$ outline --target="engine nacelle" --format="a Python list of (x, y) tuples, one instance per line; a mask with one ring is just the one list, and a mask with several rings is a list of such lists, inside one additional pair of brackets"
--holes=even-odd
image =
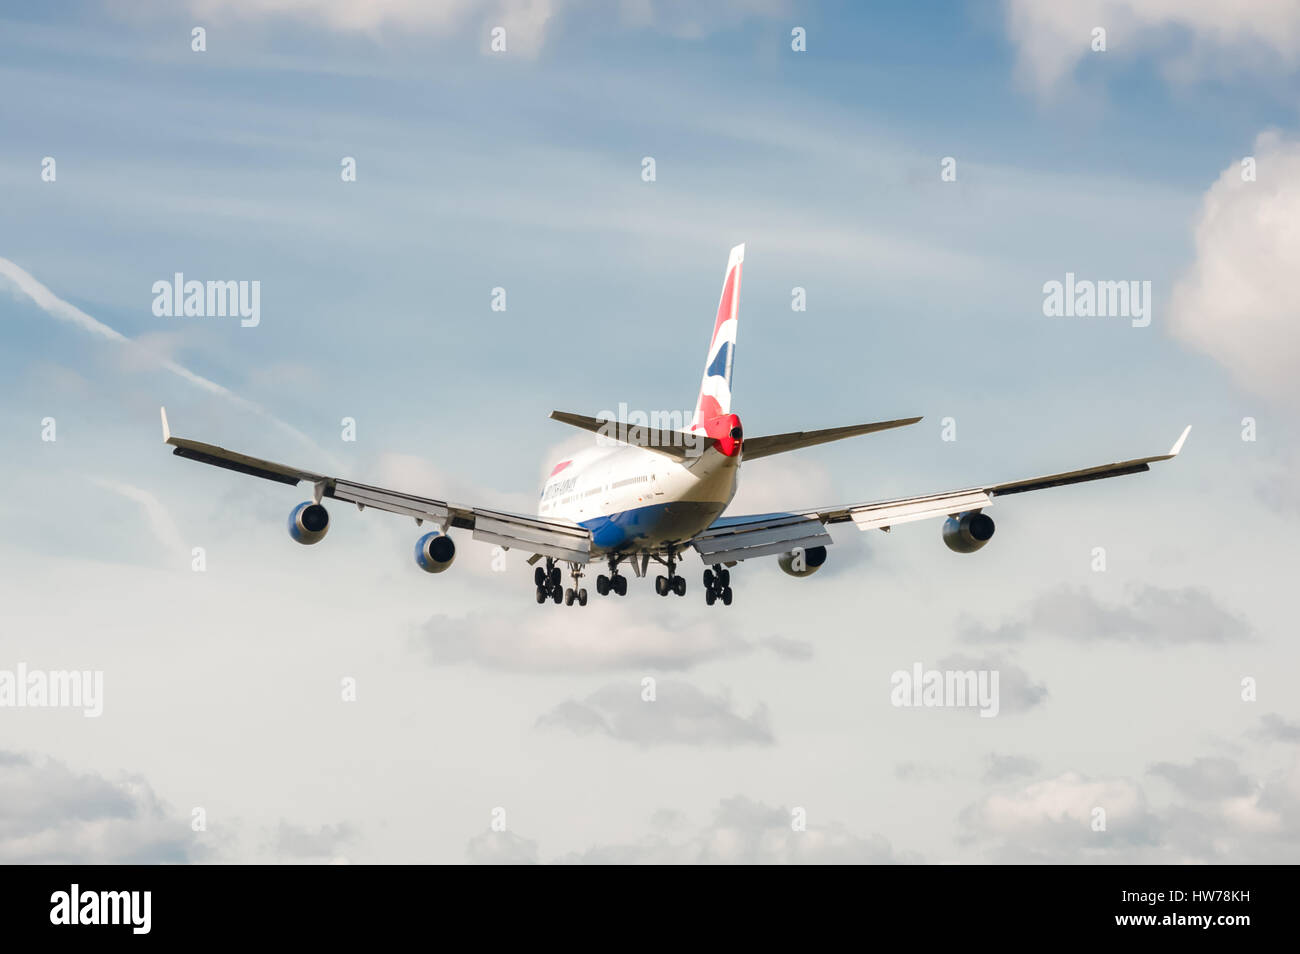
[(440, 573), (450, 567), (455, 559), (456, 549), (453, 540), (445, 534), (438, 531), (433, 531), (423, 536), (417, 541), (415, 549), (415, 561), (422, 570), (429, 573)]
[(783, 572), (789, 575), (802, 578), (811, 575), (825, 563), (827, 558), (827, 550), (825, 546), (816, 546), (807, 548), (798, 548), (781, 554), (778, 558), (778, 563)]
[(960, 553), (972, 553), (982, 548), (992, 537), (995, 531), (995, 524), (991, 517), (979, 511), (968, 511), (947, 519), (944, 524), (942, 533), (944, 542), (952, 551)]
[(289, 534), (296, 542), (306, 545), (315, 544), (325, 537), (329, 526), (329, 515), (325, 508), (319, 504), (309, 501), (300, 504), (291, 511), (288, 523)]

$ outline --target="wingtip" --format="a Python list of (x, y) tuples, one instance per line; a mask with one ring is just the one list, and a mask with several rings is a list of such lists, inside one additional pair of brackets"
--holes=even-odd
[(160, 406), (160, 412), (163, 437), (163, 442), (168, 444), (171, 436), (165, 406)]
[(1174, 457), (1179, 454), (1193, 426), (1189, 424), (1185, 428), (1176, 442), (1173, 446), (1169, 454), (1170, 457)]

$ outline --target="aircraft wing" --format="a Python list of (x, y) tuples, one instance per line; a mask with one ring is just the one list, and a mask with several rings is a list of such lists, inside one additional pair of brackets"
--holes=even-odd
[(553, 557), (559, 560), (586, 564), (590, 560), (591, 531), (572, 522), (511, 513), (427, 498), (316, 473), (249, 456), (214, 445), (173, 436), (170, 431), (164, 407), (162, 414), (164, 442), (173, 446), (175, 455), (257, 477), (291, 485), (306, 481), (314, 486), (314, 500), (328, 497), (356, 504), (359, 510), (369, 507), (414, 518), (418, 525), (426, 520), (443, 527), (455, 527), (470, 530), (475, 540)]
[(790, 550), (797, 546), (806, 547), (823, 545), (832, 542), (825, 525), (852, 521), (860, 530), (880, 529), (887, 531), (894, 525), (935, 517), (944, 517), (987, 507), (1001, 496), (1148, 471), (1151, 463), (1168, 460), (1178, 455), (1191, 429), (1190, 424), (1167, 454), (1129, 460), (1021, 480), (934, 494), (792, 512), (723, 517), (686, 544), (696, 549), (706, 563), (728, 563)]

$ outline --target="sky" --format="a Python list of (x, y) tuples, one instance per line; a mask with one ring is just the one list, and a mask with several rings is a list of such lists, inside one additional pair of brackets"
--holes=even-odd
[[(580, 862), (1260, 863), (1300, 859), (1300, 663), (1292, 607), (1300, 397), (1300, 4), (1114, 0), (896, 5), (625, 1), (92, 0), (0, 9), (0, 464), (0, 671), (102, 671), (104, 711), (0, 706), (0, 860), (197, 863)], [(747, 243), (732, 403), (751, 436), (923, 415), (918, 425), (749, 463), (730, 514), (813, 507), (946, 490), (1163, 453), (1191, 423), (1183, 454), (1145, 474), (1006, 498), (991, 507), (998, 535), (976, 555), (949, 552), (933, 520), (867, 533), (840, 524), (825, 568), (801, 580), (760, 559), (733, 568), (734, 606), (705, 607), (697, 560), (686, 562), (687, 598), (659, 599), (647, 582), (583, 608), (537, 606), (525, 557), (460, 538), (456, 566), (434, 577), (413, 565), (414, 524), (335, 503), (329, 538), (313, 548), (291, 542), (284, 523), (306, 492), (179, 460), (160, 442), (159, 405), (176, 434), (349, 479), (492, 508), (533, 512), (544, 473), (587, 440), (546, 415), (692, 407), (729, 247)], [(1000, 673), (999, 715), (894, 705), (891, 677), (914, 667)], [(259, 282), (259, 320), (158, 316), (153, 284), (186, 279)], [(1149, 319), (1048, 317), (1045, 285), (1068, 278), (1149, 286)]]

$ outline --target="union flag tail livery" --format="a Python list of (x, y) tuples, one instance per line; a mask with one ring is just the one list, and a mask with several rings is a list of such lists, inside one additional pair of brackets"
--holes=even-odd
[[(288, 534), (298, 543), (315, 544), (325, 537), (331, 521), (322, 499), (331, 498), (412, 518), (423, 529), (415, 545), (415, 565), (429, 574), (443, 573), (455, 561), (458, 539), (466, 537), (527, 555), (536, 602), (587, 605), (588, 592), (581, 582), (590, 563), (601, 563), (608, 571), (595, 578), (597, 595), (627, 595), (626, 567), (637, 577), (646, 577), (651, 561), (665, 568), (655, 579), (656, 594), (685, 596), (688, 582), (677, 572), (680, 559), (693, 550), (706, 566), (701, 577), (706, 605), (732, 604), (731, 568), (750, 558), (776, 557), (780, 569), (794, 577), (808, 577), (825, 563), (832, 539), (827, 526), (851, 524), (863, 532), (930, 518), (944, 518), (941, 537), (951, 551), (968, 554), (982, 548), (994, 534), (994, 521), (983, 511), (1002, 496), (1147, 471), (1150, 464), (1177, 456), (1191, 428), (1186, 428), (1169, 453), (1015, 481), (882, 501), (760, 514), (722, 516), (735, 494), (741, 463), (831, 441), (914, 424), (919, 417), (746, 438), (731, 403), (744, 244), (731, 248), (694, 415), (684, 429), (663, 411), (637, 415), (642, 419), (620, 422), (553, 410), (551, 418), (601, 435), (594, 446), (555, 464), (544, 483), (536, 516), (427, 498), (299, 469), (171, 434), (165, 408), (162, 412), (163, 438), (179, 456), (288, 485), (310, 484), (313, 497), (290, 510)], [(567, 566), (573, 584), (565, 588), (562, 565)]]
[(705, 421), (731, 413), (731, 385), (736, 343), (741, 282), (745, 245), (741, 244), (731, 248), (698, 397), (690, 429), (699, 428)]

